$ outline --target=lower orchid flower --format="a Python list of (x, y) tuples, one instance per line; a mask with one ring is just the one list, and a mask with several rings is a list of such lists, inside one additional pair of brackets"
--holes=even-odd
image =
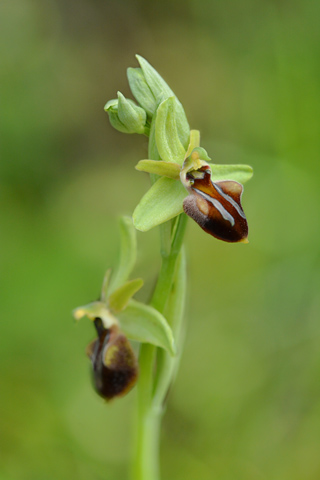
[(171, 328), (163, 315), (150, 305), (146, 305), (132, 298), (143, 286), (142, 279), (127, 280), (134, 266), (136, 259), (136, 234), (131, 219), (123, 216), (120, 223), (121, 233), (121, 249), (119, 263), (115, 272), (111, 277), (111, 269), (106, 272), (103, 283), (99, 300), (77, 308), (72, 312), (76, 320), (86, 317), (93, 321), (98, 337), (88, 345), (87, 352), (92, 364), (92, 375), (94, 387), (98, 394), (107, 400), (122, 396), (129, 392), (138, 379), (138, 360), (128, 339), (143, 343), (149, 343), (167, 350), (170, 355), (175, 355), (176, 349)]

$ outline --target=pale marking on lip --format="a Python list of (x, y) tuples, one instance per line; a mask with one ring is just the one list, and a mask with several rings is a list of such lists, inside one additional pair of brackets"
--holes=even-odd
[(219, 212), (223, 218), (225, 220), (230, 222), (231, 226), (235, 226), (235, 221), (231, 214), (228, 212), (218, 200), (214, 199), (209, 195), (195, 188), (193, 190), (195, 191), (201, 196), (211, 203)]
[(211, 182), (214, 187), (222, 197), (226, 199), (237, 211), (240, 216), (245, 219), (246, 218), (244, 213), (240, 207), (237, 203), (232, 197), (225, 193), (223, 191), (218, 185), (213, 182)]

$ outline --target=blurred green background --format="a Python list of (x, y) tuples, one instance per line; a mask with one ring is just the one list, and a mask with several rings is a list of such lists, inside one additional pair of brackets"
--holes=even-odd
[[(84, 321), (75, 326), (70, 310), (97, 297), (105, 268), (114, 265), (118, 250), (117, 216), (131, 213), (149, 184), (147, 176), (133, 169), (138, 160), (146, 157), (147, 140), (142, 136), (124, 135), (112, 129), (102, 106), (120, 90), (129, 97), (125, 68), (138, 65), (133, 54), (140, 53), (161, 73), (183, 103), (191, 126), (202, 132), (202, 143), (215, 163), (247, 163), (253, 166), (256, 175), (245, 187), (243, 202), (250, 226), (249, 245), (229, 245), (211, 238), (190, 220), (187, 235), (189, 282), (186, 344), (177, 381), (171, 393), (161, 435), (162, 472), (164, 480), (315, 480), (320, 478), (320, 293), (319, 252), (320, 40), (318, 0), (224, 0), (155, 1), (137, 0), (2, 0), (0, 8), (1, 62), (1, 226), (0, 421), (0, 480), (126, 480), (135, 392), (107, 406), (91, 390), (85, 347), (94, 336), (92, 325)], [(140, 254), (136, 270), (148, 283), (139, 298), (148, 299), (159, 268), (157, 231), (138, 235)]]

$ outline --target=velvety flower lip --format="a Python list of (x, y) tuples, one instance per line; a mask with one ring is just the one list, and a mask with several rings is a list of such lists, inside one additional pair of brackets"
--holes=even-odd
[(212, 182), (211, 177), (211, 169), (208, 165), (200, 168), (199, 170), (188, 172), (186, 178), (188, 186), (186, 187), (190, 193), (183, 201), (183, 208), (185, 213), (195, 221), (204, 231), (221, 240), (234, 243), (239, 242), (248, 243), (248, 224), (241, 203), (241, 198), (243, 190), (243, 186), (239, 183), (232, 180), (228, 180)]
[(99, 337), (87, 346), (87, 353), (92, 363), (92, 375), (94, 387), (98, 394), (106, 400), (110, 400), (114, 398), (123, 396), (133, 388), (138, 378), (138, 361), (126, 336), (120, 331), (118, 326), (114, 325), (108, 329), (103, 326), (103, 321), (99, 318), (95, 318), (94, 323)]

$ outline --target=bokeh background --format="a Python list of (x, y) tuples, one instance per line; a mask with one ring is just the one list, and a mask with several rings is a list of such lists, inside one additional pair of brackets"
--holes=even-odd
[[(202, 143), (215, 163), (247, 163), (253, 166), (256, 175), (245, 187), (243, 202), (250, 226), (250, 245), (227, 245), (208, 236), (190, 220), (187, 235), (189, 283), (186, 344), (177, 381), (171, 393), (161, 435), (162, 472), (164, 480), (318, 480), (320, 476), (320, 308), (319, 237), (320, 55), (319, 2), (315, 0), (201, 0), (176, 1), (116, 0), (2, 0), (0, 8), (1, 62), (1, 217), (0, 428), (0, 480), (127, 480), (135, 392), (107, 407), (91, 390), (85, 347), (95, 334), (87, 321), (74, 325), (70, 310), (97, 297), (105, 269), (115, 264), (118, 248), (117, 217), (131, 213), (149, 184), (147, 176), (133, 169), (138, 160), (146, 157), (147, 140), (142, 136), (124, 135), (112, 129), (102, 106), (120, 90), (129, 97), (125, 68), (138, 65), (133, 54), (140, 53), (161, 73), (183, 103), (191, 126), (201, 131)], [(148, 283), (139, 298), (148, 299), (159, 266), (157, 231), (138, 235), (140, 253), (136, 270)]]

